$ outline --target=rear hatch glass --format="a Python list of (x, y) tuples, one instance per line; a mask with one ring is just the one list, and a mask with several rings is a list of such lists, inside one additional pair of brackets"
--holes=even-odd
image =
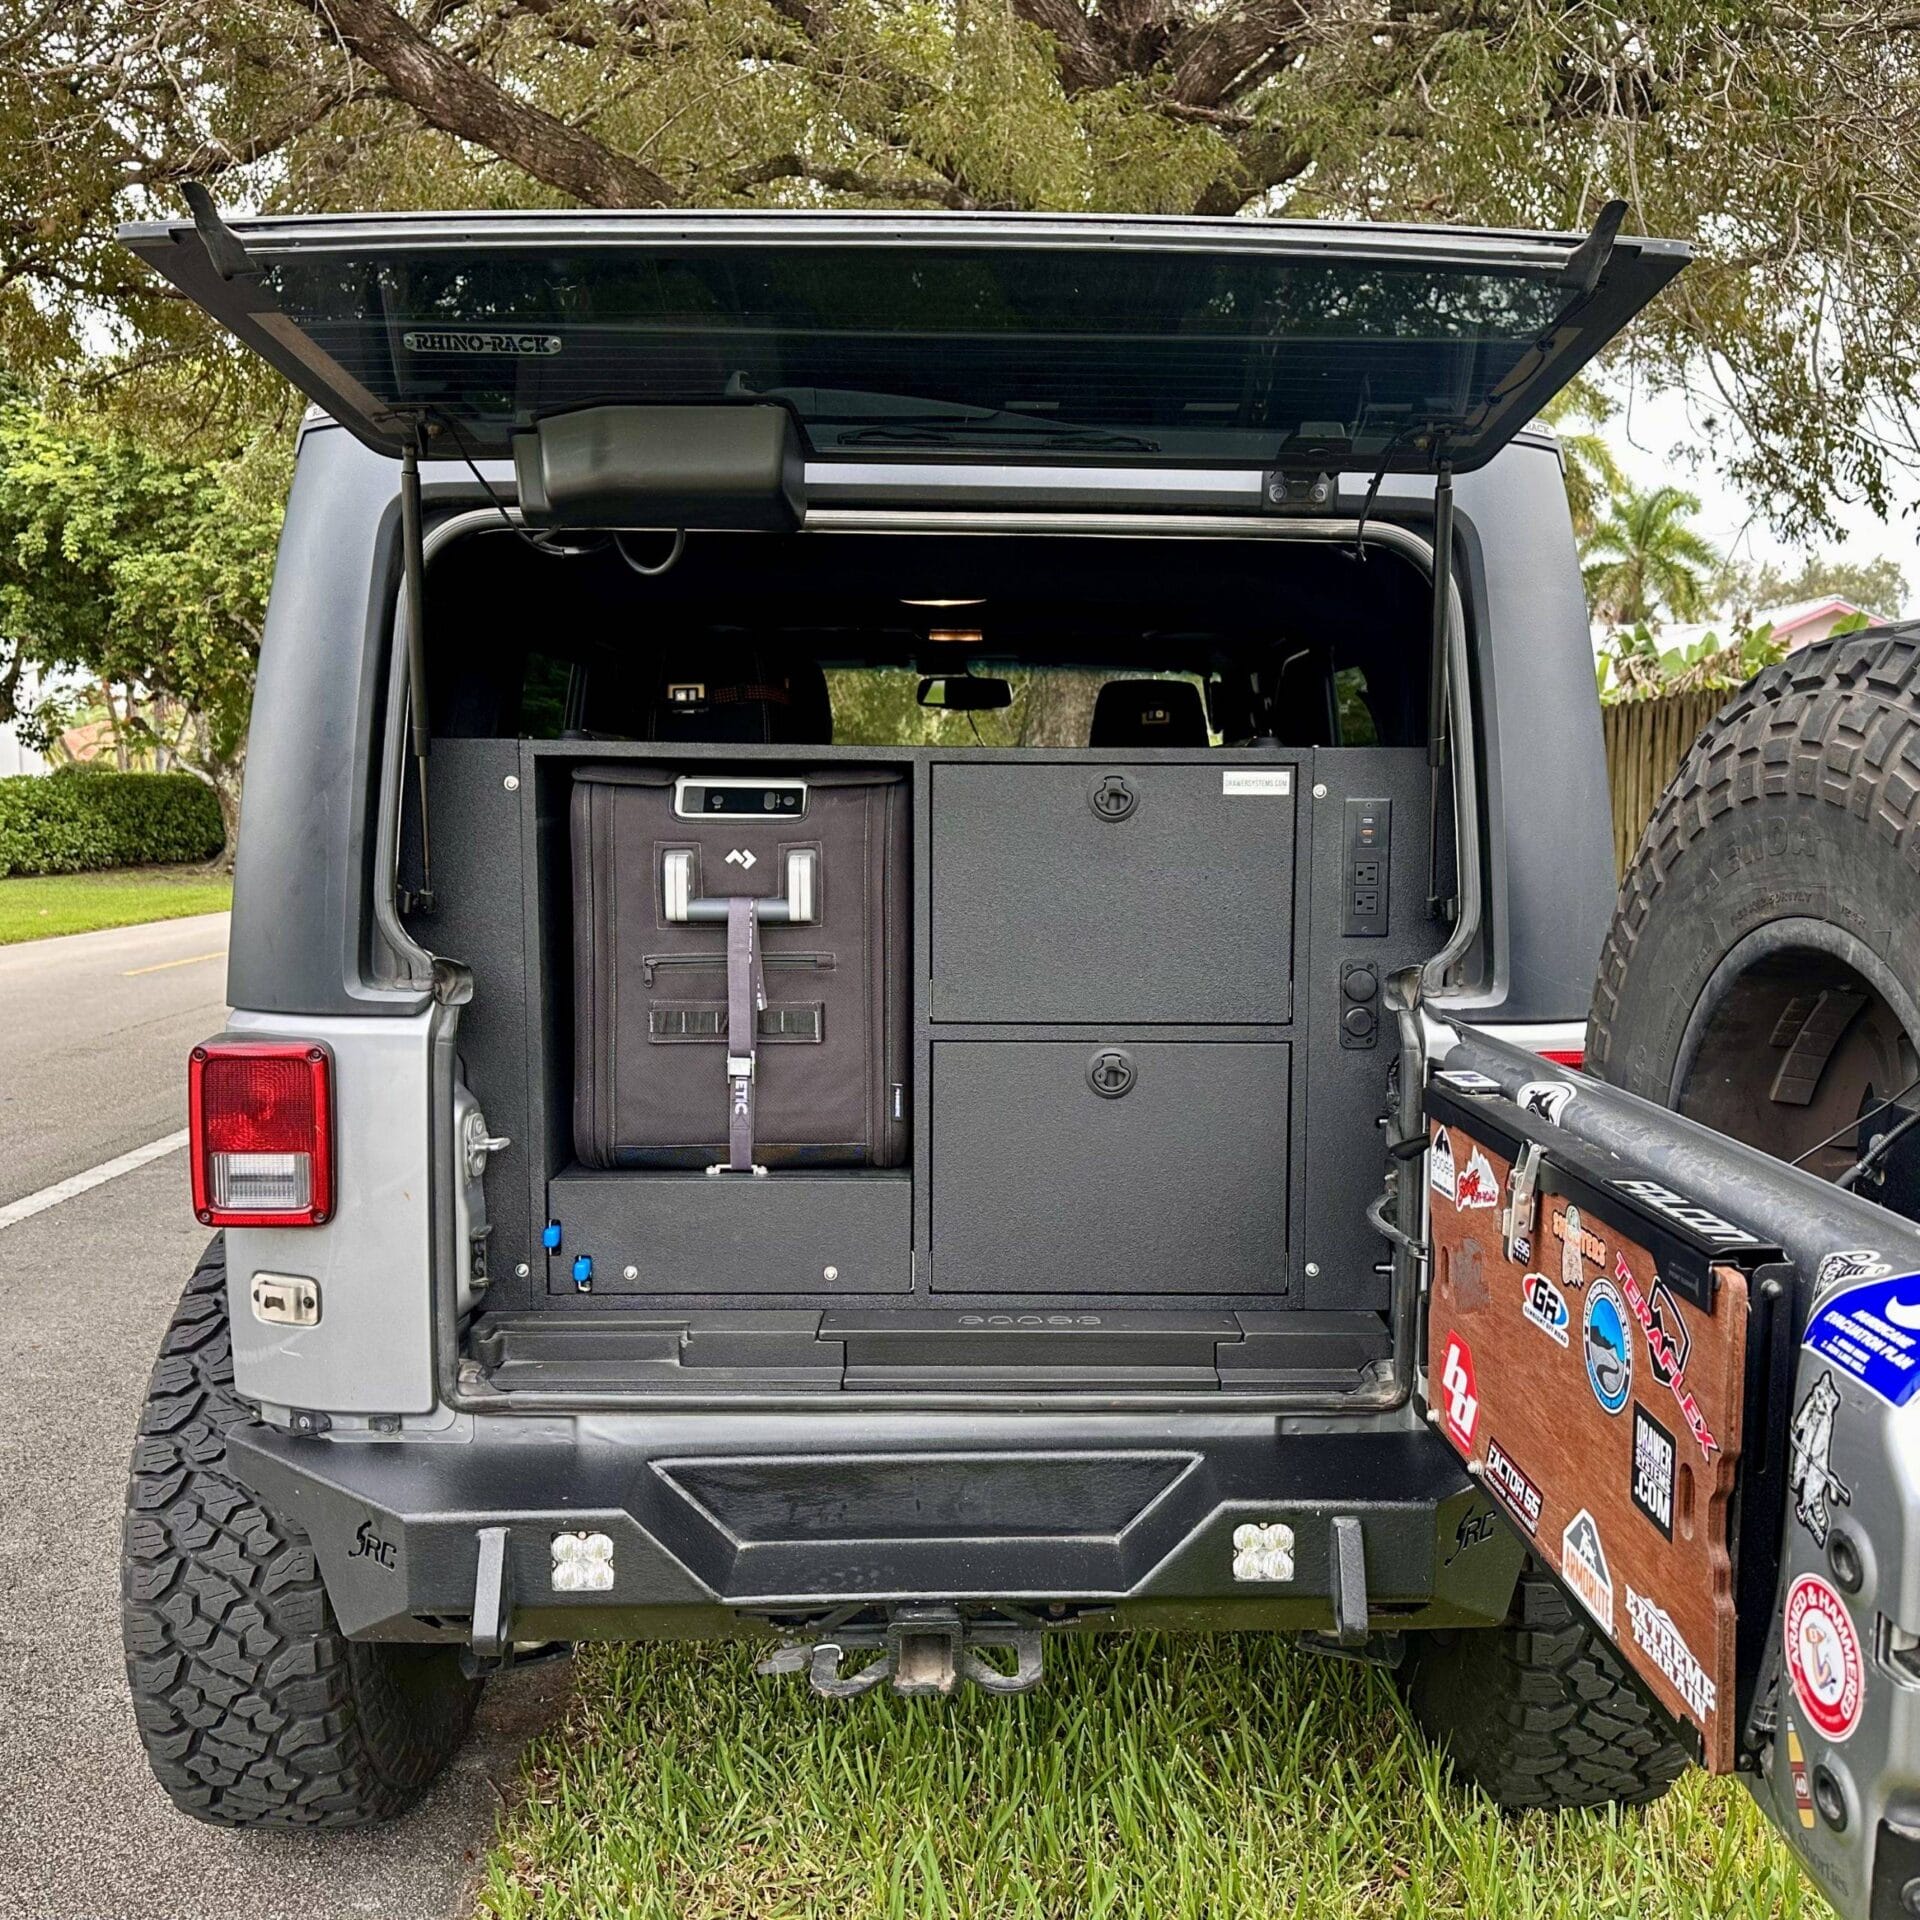
[(126, 243), (368, 442), (397, 453), (423, 429), (439, 450), (496, 453), (538, 417), (603, 403), (778, 402), (796, 414), (813, 456), (1268, 467), (1294, 460), (1405, 472), (1481, 465), (1682, 267), (1684, 247), (1644, 239), (1233, 220), (1104, 220), (1031, 217), (542, 213), (238, 219), (207, 235), (189, 221), (124, 229)]

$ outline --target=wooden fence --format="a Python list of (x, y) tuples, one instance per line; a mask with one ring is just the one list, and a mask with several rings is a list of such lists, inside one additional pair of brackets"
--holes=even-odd
[(1731, 696), (1728, 690), (1680, 693), (1647, 700), (1624, 701), (1603, 707), (1603, 727), (1610, 784), (1616, 875), (1623, 875), (1638, 846), (1641, 834), (1661, 795), (1696, 737)]

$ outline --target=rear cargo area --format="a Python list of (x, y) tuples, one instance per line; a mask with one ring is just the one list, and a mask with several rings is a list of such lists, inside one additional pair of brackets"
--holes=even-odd
[[(1386, 976), (1444, 942), (1429, 869), (1451, 855), (1430, 833), (1424, 575), (1401, 552), (1310, 542), (826, 533), (694, 537), (667, 573), (655, 536), (598, 537), (561, 552), (478, 517), (431, 562), (433, 909), (406, 917), (419, 942), (472, 972), (458, 1040), (462, 1081), (499, 1137), (461, 1255), (464, 1359), (495, 1390), (553, 1404), (774, 1393), (1254, 1394), (1361, 1381), (1387, 1351), (1388, 1246), (1365, 1217), (1381, 1186), (1393, 1027), (1380, 1002)], [(401, 896), (420, 859), (416, 823), (400, 837)]]

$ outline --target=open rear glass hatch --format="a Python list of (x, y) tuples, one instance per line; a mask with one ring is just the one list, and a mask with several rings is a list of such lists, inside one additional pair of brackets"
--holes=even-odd
[(792, 412), (814, 456), (893, 460), (931, 455), (1196, 466), (1342, 465), (1373, 472), (1481, 466), (1679, 271), (1689, 255), (1682, 244), (1621, 235), (1618, 202), (1586, 236), (1243, 220), (811, 214), (579, 212), (219, 218), (202, 196), (197, 220), (124, 228), (126, 244), (368, 443), (393, 454), (439, 433), (471, 453), (497, 453), (537, 419), (600, 404), (774, 403)]

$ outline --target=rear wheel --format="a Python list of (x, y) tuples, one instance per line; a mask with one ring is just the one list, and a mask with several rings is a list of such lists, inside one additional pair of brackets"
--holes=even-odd
[(461, 1672), (455, 1648), (351, 1642), (340, 1634), (304, 1532), (262, 1506), (225, 1471), (225, 1433), (253, 1416), (233, 1395), (224, 1247), (217, 1237), (193, 1273), (161, 1347), (136, 1441), (123, 1537), (122, 1631), (138, 1729), (155, 1776), (179, 1808), (205, 1822), (229, 1827), (342, 1828), (375, 1824), (409, 1809), (441, 1770), (468, 1728), (481, 1686)]
[(1689, 1763), (1642, 1691), (1630, 1679), (1608, 1643), (1549, 1576), (1531, 1567), (1521, 1575), (1510, 1620), (1500, 1628), (1414, 1635), (1396, 1679), (1418, 1724), (1450, 1755), (1458, 1772), (1508, 1811), (1645, 1804), (1663, 1795)]
[[(1846, 1174), (1899, 1111), (1874, 1119), (1886, 1100), (1920, 1111), (1920, 915), (1912, 910), (1920, 863), (1920, 629), (1900, 628), (1818, 644), (1765, 671), (1734, 697), (1700, 736), (1661, 801), (1623, 884), (1604, 954), (1589, 1027), (1586, 1063), (1596, 1074), (1781, 1158), (1798, 1159), (1830, 1180)], [(1920, 1216), (1920, 1126), (1854, 1183), (1854, 1190), (1908, 1216)]]

